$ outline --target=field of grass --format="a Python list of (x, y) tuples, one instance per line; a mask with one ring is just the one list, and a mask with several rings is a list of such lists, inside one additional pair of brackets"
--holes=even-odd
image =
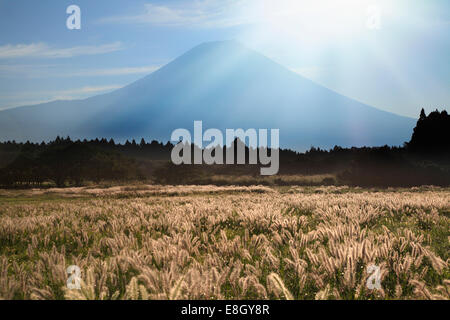
[[(0, 190), (0, 298), (7, 299), (450, 299), (450, 189), (429, 188), (371, 190), (344, 187), (190, 186), (135, 186), (105, 188), (93, 187), (61, 189)], [(81, 290), (67, 288), (67, 268), (73, 264), (81, 268)], [(369, 289), (367, 285), (370, 265), (380, 267), (381, 289)]]
[(302, 175), (281, 175), (267, 176), (242, 174), (238, 176), (234, 175), (220, 175), (215, 174), (199, 179), (201, 182), (213, 185), (241, 185), (248, 186), (255, 185), (278, 186), (291, 186), (295, 185), (306, 186), (319, 186), (325, 184), (336, 184), (336, 176), (332, 174)]

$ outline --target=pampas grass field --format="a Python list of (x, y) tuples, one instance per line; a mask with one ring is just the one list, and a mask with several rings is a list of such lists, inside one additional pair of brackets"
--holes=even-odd
[[(443, 299), (450, 299), (449, 241), (450, 237), (450, 189), (428, 187), (405, 189), (370, 190), (345, 187), (282, 187), (148, 186), (143, 185), (106, 188), (84, 188), (33, 190), (0, 190), (0, 298), (5, 299)], [(67, 289), (67, 267), (77, 265), (81, 271), (81, 289)], [(369, 289), (367, 285), (370, 265), (379, 266), (381, 289)]]

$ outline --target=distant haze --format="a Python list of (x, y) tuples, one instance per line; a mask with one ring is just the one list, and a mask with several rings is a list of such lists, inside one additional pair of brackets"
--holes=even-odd
[(177, 128), (185, 128), (192, 130), (194, 120), (203, 120), (204, 129), (217, 128), (223, 130), (227, 128), (280, 128), (280, 147), (302, 151), (312, 146), (331, 149), (334, 145), (346, 147), (357, 146), (400, 145), (409, 140), (415, 123), (414, 119), (389, 113), (358, 102), (327, 89), (291, 71), (235, 41), (205, 43), (194, 48), (165, 66), (142, 79), (116, 91), (84, 100), (52, 102), (35, 106), (21, 107), (0, 112), (0, 140), (37, 141), (53, 139), (58, 135), (81, 139), (98, 137), (113, 138), (120, 141), (141, 138), (168, 141), (173, 130)]

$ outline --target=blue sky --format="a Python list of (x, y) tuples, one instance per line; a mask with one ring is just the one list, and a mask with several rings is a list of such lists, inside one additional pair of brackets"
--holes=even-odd
[[(448, 108), (450, 98), (450, 2), (446, 0), (207, 0), (186, 1), (170, 0), (161, 1), (125, 0), (38, 0), (0, 0), (0, 109), (60, 99), (77, 99), (107, 92), (128, 84), (159, 68), (198, 44), (208, 41), (235, 39), (269, 57), (288, 68), (342, 94), (381, 109), (416, 118), (421, 107), (427, 110)], [(81, 8), (81, 30), (67, 30), (66, 25), (66, 8), (74, 3)]]

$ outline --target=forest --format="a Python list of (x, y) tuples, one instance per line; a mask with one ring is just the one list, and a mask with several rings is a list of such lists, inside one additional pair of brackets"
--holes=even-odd
[[(143, 182), (157, 184), (185, 184), (246, 185), (258, 184), (277, 185), (348, 185), (366, 187), (406, 187), (426, 185), (450, 186), (450, 115), (445, 111), (433, 111), (428, 115), (422, 110), (410, 141), (399, 147), (383, 146), (379, 147), (343, 148), (336, 146), (330, 150), (323, 150), (313, 147), (305, 153), (300, 153), (289, 150), (280, 150), (280, 171), (276, 177), (264, 179), (259, 176), (260, 165), (173, 165), (170, 160), (171, 149), (175, 146), (169, 142), (164, 144), (157, 141), (147, 142), (143, 138), (138, 144), (135, 140), (117, 143), (112, 139), (79, 140), (74, 141), (69, 137), (65, 138), (57, 137), (54, 141), (38, 143), (9, 141), (0, 143), (0, 186), (6, 188), (50, 187), (82, 186), (88, 183), (98, 184), (102, 182), (115, 183)], [(318, 176), (323, 178), (317, 179), (296, 179), (291, 177), (307, 177)], [(241, 141), (235, 140), (231, 147), (236, 148)], [(250, 150), (246, 147), (247, 158)], [(228, 151), (224, 148), (224, 155)]]

